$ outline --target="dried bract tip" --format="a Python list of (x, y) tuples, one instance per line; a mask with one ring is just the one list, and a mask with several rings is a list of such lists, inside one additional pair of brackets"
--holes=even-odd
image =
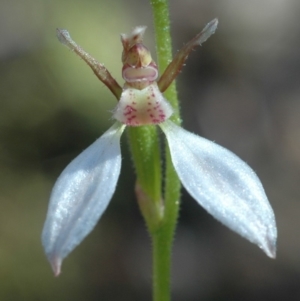
[(143, 39), (143, 36), (147, 27), (145, 26), (139, 26), (135, 28), (134, 28), (132, 32), (129, 34), (121, 34), (121, 39), (124, 49), (129, 49), (134, 45), (140, 43), (142, 43)]
[(277, 249), (276, 245), (277, 239), (277, 231), (275, 222), (271, 222), (273, 221), (269, 222), (269, 228), (267, 232), (264, 240), (261, 240), (264, 242), (259, 245), (259, 246), (266, 254), (268, 256), (273, 259), (277, 258), (276, 257), (276, 253)]
[(61, 269), (62, 259), (57, 257), (53, 259), (51, 259), (49, 258), (50, 263), (53, 271), (54, 272), (54, 276), (57, 277), (59, 276), (61, 272)]
[(196, 40), (196, 43), (200, 45), (206, 41), (212, 34), (214, 34), (217, 28), (218, 23), (218, 19), (216, 17), (215, 19), (209, 22), (204, 28), (198, 36), (197, 34), (198, 40)]
[(72, 40), (68, 31), (64, 29), (59, 29), (59, 27), (56, 31), (57, 33), (57, 37), (60, 42), (65, 45), (68, 45), (71, 40)]

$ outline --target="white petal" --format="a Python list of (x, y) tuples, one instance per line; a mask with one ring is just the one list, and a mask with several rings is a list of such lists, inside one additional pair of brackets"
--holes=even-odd
[(61, 174), (54, 186), (51, 196), (47, 216), (42, 235), (42, 240), (45, 251), (54, 271), (55, 275), (59, 274), (62, 261), (91, 231), (94, 227), (107, 206), (115, 190), (117, 181), (120, 173), (121, 162), (120, 143), (120, 138), (125, 126), (117, 122), (97, 140), (70, 163)]
[(186, 189), (196, 200), (204, 208), (217, 219), (234, 231), (256, 244), (265, 251), (268, 256), (275, 258), (277, 233), (274, 214), (266, 196), (260, 181), (252, 169), (245, 163), (235, 155), (226, 149), (210, 141), (189, 132), (179, 127), (170, 121), (166, 121), (160, 125), (167, 137), (172, 159), (174, 166), (183, 185)]

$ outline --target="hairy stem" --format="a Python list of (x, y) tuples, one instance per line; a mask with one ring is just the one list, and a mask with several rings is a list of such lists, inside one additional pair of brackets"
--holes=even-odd
[[(151, 233), (153, 248), (153, 301), (167, 301), (171, 300), (171, 252), (178, 213), (180, 194), (180, 182), (172, 164), (168, 146), (166, 146), (166, 163), (165, 178), (164, 213), (162, 222), (159, 228), (155, 232)], [(157, 55), (159, 70), (161, 74), (172, 60), (172, 48), (170, 30), (169, 8), (167, 0), (150, 0), (152, 6), (156, 39)], [(174, 81), (169, 87), (164, 94), (172, 106), (175, 111), (171, 119), (179, 125), (180, 122), (179, 108), (175, 83)]]

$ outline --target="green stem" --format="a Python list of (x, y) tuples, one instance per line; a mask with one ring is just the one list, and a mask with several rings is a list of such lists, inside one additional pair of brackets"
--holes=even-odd
[[(169, 7), (168, 0), (150, 0), (152, 7), (154, 22), (154, 26), (156, 42), (157, 61), (160, 73), (161, 75), (172, 60), (172, 43), (171, 39), (170, 28)], [(175, 112), (171, 119), (178, 124), (181, 122), (179, 112), (179, 106), (178, 101), (175, 80), (167, 90), (164, 94), (165, 96), (171, 104)]]
[(167, 233), (161, 229), (154, 235), (152, 235), (153, 255), (153, 301), (168, 301), (171, 299), (170, 296), (171, 279), (170, 275), (171, 267), (171, 253), (172, 245), (169, 240), (166, 240)]
[[(136, 194), (141, 211), (144, 217), (152, 239), (153, 253), (153, 301), (171, 301), (171, 252), (176, 224), (178, 216), (180, 192), (180, 183), (176, 173), (173, 167), (168, 147), (166, 142), (166, 160), (164, 198), (162, 198), (161, 193), (162, 174), (161, 169), (161, 159), (157, 127), (153, 126), (145, 126), (141, 127), (128, 127), (129, 139), (130, 145), (137, 174)], [(156, 33), (157, 57), (160, 74), (162, 74), (172, 60), (172, 49), (170, 31), (169, 9), (167, 0), (150, 0), (153, 9), (155, 33)], [(171, 118), (175, 123), (180, 124), (179, 108), (178, 103), (175, 83), (173, 82), (164, 94), (174, 109), (174, 113)]]
[[(168, 146), (166, 146), (166, 160), (165, 183), (164, 208), (164, 214), (162, 222), (157, 231), (151, 233), (153, 248), (153, 301), (167, 301), (171, 300), (171, 252), (179, 208), (180, 190), (180, 183), (172, 163)], [(160, 74), (164, 71), (172, 60), (172, 47), (170, 31), (170, 24), (168, 0), (150, 0), (152, 5), (156, 38), (157, 57)], [(164, 94), (174, 109), (172, 120), (179, 125), (181, 121), (179, 113), (179, 108), (175, 83), (174, 81)]]

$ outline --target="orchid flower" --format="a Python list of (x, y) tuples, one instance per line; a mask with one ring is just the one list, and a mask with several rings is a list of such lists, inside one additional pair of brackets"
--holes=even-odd
[(230, 151), (208, 140), (187, 131), (170, 120), (173, 113), (172, 107), (162, 94), (169, 86), (181, 69), (188, 55), (193, 48), (207, 40), (216, 31), (218, 20), (214, 19), (193, 39), (180, 50), (157, 82), (158, 69), (149, 51), (142, 43), (146, 27), (137, 27), (129, 34), (122, 34), (121, 39), (123, 46), (122, 63), (123, 61), (122, 76), (125, 82), (122, 89), (105, 67), (94, 59), (72, 40), (68, 32), (62, 29), (57, 30), (58, 39), (82, 58), (91, 67), (98, 78), (109, 88), (119, 101), (113, 113), (113, 117), (116, 121), (104, 134), (69, 164), (59, 177), (53, 189), (42, 235), (42, 242), (47, 256), (56, 276), (60, 273), (62, 261), (93, 229), (108, 205), (116, 188), (121, 166), (120, 138), (126, 126), (131, 127), (150, 125), (158, 125), (166, 136), (174, 167), (182, 184), (192, 197), (215, 218), (251, 242), (257, 244), (269, 257), (275, 257), (277, 231), (273, 212), (260, 181), (254, 172), (249, 166)]

